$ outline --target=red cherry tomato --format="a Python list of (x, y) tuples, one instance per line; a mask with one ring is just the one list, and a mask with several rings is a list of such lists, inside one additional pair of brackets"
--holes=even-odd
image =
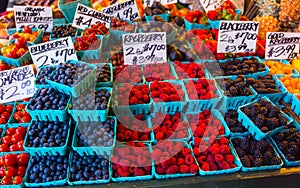
[(4, 156), (4, 164), (7, 166), (12, 166), (16, 164), (17, 162), (17, 154), (8, 154)]
[(23, 33), (27, 33), (32, 34), (32, 30), (29, 26), (25, 26), (23, 30)]
[(16, 39), (16, 40), (14, 44), (17, 48), (18, 49), (22, 48), (26, 48), (26, 40), (23, 38), (20, 38)]
[(4, 167), (4, 156), (1, 156), (0, 159), (0, 167)]
[(13, 111), (13, 105), (7, 105), (6, 107), (6, 111), (10, 113)]
[(2, 113), (1, 114), (1, 118), (5, 119), (7, 121), (10, 117), (10, 113), (6, 111)]
[(22, 140), (17, 143), (17, 147), (19, 151), (24, 151), (24, 140)]
[(12, 143), (14, 143), (15, 144), (24, 139), (23, 138), (20, 134), (15, 134), (11, 137)]
[(10, 144), (9, 151), (11, 152), (18, 151), (18, 147), (17, 144), (12, 144), (11, 146)]
[(14, 185), (18, 185), (22, 183), (23, 179), (21, 176), (15, 176), (12, 181), (12, 182)]
[(4, 105), (0, 105), (0, 114), (6, 110), (6, 109)]
[(16, 111), (18, 112), (15, 112), (13, 116), (15, 121), (19, 122), (20, 121), (22, 117), (22, 113), (20, 111)]
[(12, 177), (6, 176), (2, 179), (2, 180), (1, 184), (4, 185), (8, 185), (12, 184)]
[(16, 129), (14, 128), (8, 128), (6, 131), (5, 135), (7, 135), (11, 136), (15, 134)]
[(4, 177), (6, 173), (5, 170), (5, 168), (4, 167), (0, 167), (0, 177)]
[(6, 137), (5, 135), (2, 139), (2, 143), (9, 145), (12, 143), (11, 136), (6, 135)]
[(22, 153), (18, 155), (17, 158), (18, 165), (26, 165), (28, 163), (29, 159), (29, 155), (24, 153)]
[(6, 171), (5, 172), (6, 176), (15, 176), (17, 174), (17, 170), (12, 166), (8, 166), (7, 168), (6, 166)]
[(6, 144), (1, 144), (0, 147), (0, 153), (3, 152), (9, 152), (9, 146)]
[(25, 166), (18, 166), (17, 169), (17, 175), (20, 176), (24, 176), (26, 172), (27, 167)]
[(31, 117), (22, 117), (20, 121), (20, 123), (30, 123), (31, 121)]
[(16, 129), (16, 132), (15, 133), (20, 135), (24, 138), (26, 134), (26, 129), (24, 127), (20, 126)]
[(18, 104), (16, 107), (17, 112), (18, 111), (23, 111), (21, 110), (25, 109), (26, 105), (24, 104)]
[(4, 124), (8, 121), (4, 119), (5, 118), (0, 118), (0, 124)]

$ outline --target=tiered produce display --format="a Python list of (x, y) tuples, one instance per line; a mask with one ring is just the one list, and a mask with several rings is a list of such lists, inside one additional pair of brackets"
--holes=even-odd
[[(26, 26), (17, 30), (13, 12), (7, 12), (0, 20), (0, 27), (6, 27), (8, 43), (2, 46), (0, 52), (0, 100), (2, 101), (9, 90), (4, 90), (5, 83), (16, 81), (25, 77), (21, 72), (14, 72), (17, 68), (32, 65), (34, 72), (34, 92), (31, 97), (0, 104), (0, 187), (30, 187), (102, 184), (113, 182), (144, 181), (155, 179), (184, 178), (190, 176), (217, 176), (223, 174), (256, 171), (276, 170), (289, 167), (300, 167), (300, 58), (277, 60), (269, 59), (265, 54), (267, 32), (284, 31), (285, 26), (296, 29), (295, 24), (299, 22), (298, 10), (290, 10), (289, 6), (299, 6), (300, 1), (296, 0), (292, 2), (282, 0), (280, 4), (264, 1), (257, 2), (261, 7), (260, 14), (252, 20), (259, 22), (259, 27), (255, 50), (236, 53), (222, 53), (218, 51), (220, 20), (237, 21), (250, 21), (234, 5), (230, 0), (225, 0), (217, 9), (208, 11), (190, 10), (178, 3), (166, 5), (155, 1), (151, 6), (145, 7), (142, 0), (135, 1), (141, 18), (129, 21), (113, 17), (109, 27), (102, 23), (91, 24), (83, 30), (76, 27), (72, 21), (78, 2), (99, 11), (114, 3), (110, 1), (60, 0), (24, 1), (17, 3), (22, 6), (49, 6), (53, 8), (53, 24), (52, 33), (44, 32), (42, 28), (33, 28)], [(122, 39), (122, 34), (149, 33), (166, 32), (166, 46), (167, 62), (136, 65), (128, 65)], [(61, 39), (65, 37), (70, 37), (77, 59), (70, 59), (56, 64), (53, 56), (46, 57), (52, 60), (52, 64), (37, 66), (36, 61), (29, 52), (32, 46)], [(13, 70), (11, 80), (4, 78), (9, 70)], [(8, 99), (18, 94), (12, 93)], [(289, 111), (282, 105), (288, 106)]]

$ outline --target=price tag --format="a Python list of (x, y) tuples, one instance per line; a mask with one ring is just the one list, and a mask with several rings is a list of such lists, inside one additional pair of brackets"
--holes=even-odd
[(122, 35), (123, 45), (124, 59), (125, 65), (139, 65), (144, 64), (163, 63), (167, 62), (167, 53), (166, 48), (167, 50), (166, 41), (166, 32), (153, 32), (151, 33), (144, 33), (128, 34), (124, 34)]
[(37, 28), (42, 30), (45, 32), (51, 32), (53, 27), (53, 20), (52, 9), (51, 7), (33, 6), (14, 6), (14, 13), (16, 25), (16, 28), (24, 28), (22, 27), (28, 26), (32, 28)]
[(207, 13), (208, 11), (217, 9), (223, 2), (225, 0), (199, 0), (202, 6)]
[(218, 41), (218, 45), (217, 52), (220, 53), (230, 53), (251, 52), (255, 52), (256, 48), (257, 35), (258, 35), (259, 22), (247, 21), (220, 21), (219, 30)]
[(268, 59), (293, 59), (297, 57), (298, 57), (299, 50), (300, 34), (300, 33), (296, 33), (276, 32), (268, 32), (267, 35), (266, 43), (265, 58)]
[(77, 27), (75, 28), (83, 29), (83, 30), (87, 27), (91, 27), (91, 25), (100, 23), (104, 23), (106, 27), (106, 28), (110, 28), (110, 25), (113, 17), (97, 11), (91, 8), (81, 4), (78, 4), (76, 10), (75, 16), (74, 17), (72, 26)]
[(114, 16), (121, 20), (127, 20), (132, 21), (137, 19), (140, 18), (140, 17), (137, 6), (135, 0), (127, 0), (127, 1), (112, 5), (103, 9), (102, 12), (109, 15)]
[(77, 58), (74, 47), (72, 42), (71, 37), (67, 37), (51, 41), (28, 47), (33, 61), (37, 69), (38, 68), (43, 66), (56, 65), (54, 64), (64, 63), (68, 60), (77, 60)]
[(148, 7), (152, 6), (152, 5), (154, 1), (159, 2), (163, 5), (174, 4), (178, 2), (178, 0), (144, 0), (144, 7), (145, 7), (149, 6)]
[(0, 104), (14, 101), (19, 100), (33, 96), (35, 91), (34, 82), (35, 78), (34, 71), (32, 65), (27, 65), (29, 66), (23, 66), (18, 68), (2, 71), (0, 73)]

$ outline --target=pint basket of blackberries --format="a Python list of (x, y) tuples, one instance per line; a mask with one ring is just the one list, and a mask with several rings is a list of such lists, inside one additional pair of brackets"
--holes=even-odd
[(72, 98), (71, 103), (71, 107), (69, 110), (69, 112), (72, 116), (75, 121), (98, 121), (102, 122), (106, 120), (107, 118), (108, 110), (110, 105), (112, 90), (112, 88), (104, 87), (102, 88), (88, 89), (87, 91), (80, 95), (80, 97), (76, 98)]
[(109, 116), (106, 121), (101, 122), (99, 121), (77, 122), (74, 133), (72, 145), (72, 149), (82, 156), (87, 155), (111, 155), (113, 150), (115, 146), (116, 138), (116, 128), (117, 126), (116, 117), (111, 117)]
[(67, 110), (69, 107), (70, 102), (71, 98), (69, 95), (62, 93), (55, 89), (50, 87), (46, 87), (37, 90), (26, 107), (26, 111), (30, 114), (32, 119), (35, 121), (60, 121), (62, 122), (66, 120), (67, 116)]
[(110, 156), (106, 155), (86, 155), (80, 156), (77, 152), (73, 152), (71, 153), (70, 154), (69, 163), (70, 173), (68, 177), (68, 184), (71, 185), (82, 185), (101, 184), (110, 182), (111, 178), (111, 167)]
[(112, 85), (113, 81), (113, 68), (111, 63), (101, 63), (97, 64), (96, 82), (96, 86), (99, 87), (110, 87)]
[(245, 83), (245, 78), (242, 74), (238, 76), (234, 76), (219, 78), (215, 79), (218, 85), (216, 86), (220, 89), (223, 96), (222, 104), (223, 104), (230, 108), (236, 108), (239, 106), (250, 102), (256, 97), (257, 93), (249, 84)]
[(241, 171), (246, 172), (253, 171), (268, 170), (272, 170), (279, 169), (283, 166), (283, 162), (279, 155), (273, 146), (269, 141), (268, 139), (264, 139), (259, 141), (255, 140), (253, 136), (249, 134), (245, 136), (241, 136), (233, 137), (230, 140), (234, 148), (234, 152), (238, 155), (239, 159), (239, 164), (240, 162), (242, 166)]
[(97, 68), (96, 65), (94, 65), (74, 60), (70, 60), (63, 64), (59, 64), (53, 72), (49, 79), (45, 79), (52, 87), (65, 94), (70, 95), (74, 97), (78, 97), (94, 84), (96, 84), (95, 80), (96, 78), (96, 72)]
[(35, 88), (39, 89), (41, 88), (48, 87), (51, 85), (45, 80), (48, 79), (49, 79), (52, 73), (55, 69), (55, 66), (43, 66), (42, 68), (41, 66), (36, 76), (36, 81), (35, 79), (34, 84)]
[(49, 156), (44, 155), (42, 156), (31, 156), (31, 158), (29, 161), (27, 170), (27, 174), (25, 178), (25, 185), (28, 187), (45, 187), (62, 186), (67, 184), (68, 177), (69, 173), (68, 162), (69, 155), (65, 155)]
[(71, 120), (67, 120), (63, 122), (53, 121), (33, 121), (29, 127), (24, 143), (24, 150), (34, 156), (39, 155), (65, 155), (67, 151), (67, 145), (69, 138), (70, 128), (71, 124)]
[(267, 97), (263, 97), (252, 102), (242, 106), (238, 107), (238, 119), (242, 124), (251, 134), (256, 140), (261, 140), (267, 137), (269, 137), (279, 132), (292, 123), (294, 120), (284, 113)]

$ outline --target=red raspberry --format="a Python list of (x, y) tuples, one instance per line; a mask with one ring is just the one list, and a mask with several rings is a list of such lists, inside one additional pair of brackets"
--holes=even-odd
[(210, 162), (215, 162), (214, 155), (210, 154), (207, 156), (207, 160), (205, 161)]
[(156, 149), (153, 150), (152, 154), (152, 158), (154, 161), (158, 161), (162, 155), (162, 154), (161, 150), (156, 148)]
[(156, 140), (160, 140), (164, 139), (164, 134), (162, 132), (158, 132), (155, 136)]
[(130, 172), (128, 170), (124, 170), (121, 168), (120, 167), (117, 171), (119, 175), (119, 176), (124, 177), (129, 177), (130, 176)]
[(221, 154), (225, 155), (230, 154), (231, 154), (231, 150), (229, 146), (227, 145), (221, 145), (220, 147), (221, 151)]
[(146, 163), (149, 162), (147, 158), (144, 156), (139, 155), (137, 158), (137, 162), (138, 166), (142, 167), (148, 164)]
[(197, 157), (201, 155), (200, 149), (198, 147), (194, 147), (196, 148), (193, 148), (194, 155)]
[(144, 135), (140, 137), (140, 140), (143, 141), (148, 141), (149, 139), (148, 135)]
[(165, 171), (163, 167), (156, 167), (155, 170), (156, 168), (156, 173), (161, 175), (165, 174)]
[(219, 154), (221, 151), (219, 147), (214, 144), (215, 145), (210, 146), (209, 149), (210, 153), (214, 155)]
[(141, 91), (137, 90), (132, 94), (138, 99), (142, 99), (143, 97), (143, 93)]
[(202, 170), (205, 171), (210, 171), (210, 166), (208, 162), (204, 162), (201, 167)]
[(220, 154), (216, 154), (214, 157), (215, 161), (218, 163), (224, 160), (224, 159), (223, 155)]
[(136, 165), (130, 165), (129, 169), (127, 170), (131, 173), (134, 173), (136, 168)]
[(166, 169), (166, 174), (174, 174), (178, 173), (179, 169), (178, 166), (174, 165), (171, 166)]
[(202, 164), (206, 161), (207, 157), (204, 155), (201, 156), (197, 158), (197, 162), (200, 164)]
[(213, 171), (219, 170), (219, 168), (217, 164), (213, 162), (209, 162), (212, 172)]
[(218, 163), (218, 164), (221, 170), (230, 169), (231, 168), (229, 164), (225, 161), (224, 160)]
[(183, 158), (179, 158), (177, 159), (177, 163), (180, 167), (180, 165), (184, 165), (185, 164), (185, 160)]
[(135, 168), (134, 175), (135, 176), (144, 176), (145, 175), (144, 171), (140, 168)]
[(238, 166), (236, 164), (232, 164), (231, 163), (230, 168), (236, 168)]
[(139, 100), (134, 96), (130, 98), (129, 103), (130, 105), (134, 105), (138, 104)]
[(188, 148), (183, 148), (182, 147), (181, 152), (184, 157), (188, 155), (189, 153), (190, 155), (190, 149)]
[(191, 164), (190, 167), (190, 173), (193, 174), (197, 173), (198, 169), (199, 171), (199, 166), (196, 164)]
[(199, 147), (202, 141), (202, 139), (197, 137), (194, 138), (194, 143), (195, 147)]
[(220, 145), (229, 145), (229, 140), (225, 137), (221, 137), (219, 140)]
[(134, 131), (136, 132), (132, 132), (131, 141), (135, 141), (139, 140), (139, 137), (138, 132)]
[(190, 169), (190, 167), (186, 165), (180, 165), (179, 167), (179, 171), (182, 175), (183, 174), (189, 173)]
[(128, 130), (126, 130), (124, 134), (124, 136), (125, 140), (129, 140), (130, 139), (132, 135), (132, 131)]
[(229, 164), (233, 164), (235, 159), (235, 157), (233, 155), (229, 154), (230, 155), (225, 155), (225, 161), (229, 163)]
[(194, 158), (191, 154), (187, 154), (189, 155), (186, 155), (185, 159), (185, 163), (188, 165), (190, 165), (194, 163)]
[(124, 140), (124, 135), (121, 133), (117, 133), (116, 138), (119, 142), (123, 142)]

